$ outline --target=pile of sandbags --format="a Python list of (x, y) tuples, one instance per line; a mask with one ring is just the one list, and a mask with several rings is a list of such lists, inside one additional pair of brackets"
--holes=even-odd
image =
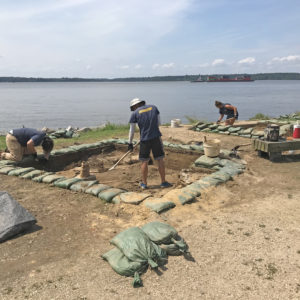
[(133, 286), (137, 287), (142, 285), (140, 275), (146, 271), (149, 265), (154, 269), (165, 264), (167, 261), (167, 255), (179, 255), (184, 253), (188, 253), (188, 247), (182, 238), (180, 238), (177, 232), (174, 228), (167, 224), (159, 222), (152, 222), (145, 225), (141, 228), (137, 227), (132, 227), (116, 235), (110, 242), (110, 243), (116, 247), (101, 256), (110, 264), (114, 271), (123, 276), (127, 276), (134, 277)]

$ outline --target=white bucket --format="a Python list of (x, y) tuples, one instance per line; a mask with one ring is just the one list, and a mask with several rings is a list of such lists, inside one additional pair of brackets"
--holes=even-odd
[(203, 143), (204, 150), (204, 154), (209, 157), (215, 157), (219, 156), (220, 152), (221, 145), (221, 141), (218, 139), (211, 139), (213, 140), (208, 140)]
[(177, 123), (177, 119), (173, 119), (172, 121), (171, 119), (171, 128), (178, 128), (179, 126), (178, 121)]

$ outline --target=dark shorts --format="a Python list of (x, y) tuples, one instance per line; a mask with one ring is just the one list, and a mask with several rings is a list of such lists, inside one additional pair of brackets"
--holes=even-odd
[[(228, 120), (229, 119), (234, 118), (234, 114), (228, 114), (226, 118)], [(236, 115), (235, 119), (238, 120), (238, 113), (237, 116)]]
[(153, 156), (155, 160), (158, 160), (164, 158), (165, 155), (161, 138), (159, 137), (146, 141), (141, 141), (140, 144), (139, 160), (144, 161), (148, 161), (150, 158), (150, 153), (152, 149)]

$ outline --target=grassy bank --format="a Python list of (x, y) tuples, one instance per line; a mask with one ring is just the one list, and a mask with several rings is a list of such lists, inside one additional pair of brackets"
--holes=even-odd
[[(80, 137), (76, 138), (62, 138), (54, 140), (55, 148), (62, 148), (71, 145), (76, 144), (80, 144), (89, 143), (101, 140), (115, 137), (120, 138), (128, 137), (129, 125), (119, 125), (108, 123), (105, 127), (97, 129), (92, 130), (87, 132), (80, 133)], [(4, 150), (6, 146), (5, 141), (5, 136), (0, 136), (0, 150)]]

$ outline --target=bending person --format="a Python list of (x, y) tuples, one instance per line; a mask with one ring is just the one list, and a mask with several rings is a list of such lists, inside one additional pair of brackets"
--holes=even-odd
[(220, 116), (217, 122), (218, 123), (220, 123), (224, 116), (224, 115), (228, 116), (226, 118), (225, 125), (233, 125), (236, 119), (237, 121), (238, 117), (238, 112), (236, 107), (228, 103), (224, 103), (217, 101), (215, 101), (215, 106), (220, 109), (219, 110)]
[(141, 162), (142, 183), (141, 181), (140, 186), (143, 190), (147, 188), (148, 164), (150, 157), (150, 152), (152, 151), (154, 158), (158, 163), (158, 169), (161, 179), (161, 187), (164, 188), (173, 186), (165, 180), (165, 172), (164, 157), (165, 155), (161, 138), (161, 133), (159, 129), (160, 121), (159, 111), (156, 106), (152, 105), (146, 105), (145, 101), (138, 98), (134, 98), (130, 103), (130, 108), (132, 112), (129, 123), (130, 123), (129, 140), (128, 150), (133, 150), (133, 140), (135, 128), (135, 124), (137, 123), (139, 127), (140, 131), (140, 146), (139, 159)]
[(20, 129), (16, 129), (10, 130), (6, 137), (6, 145), (9, 153), (4, 152), (0, 154), (0, 159), (3, 159), (17, 161), (21, 161), (24, 155), (32, 154), (36, 156), (37, 154), (35, 147), (41, 145), (43, 149), (44, 157), (48, 160), (54, 144), (52, 139), (46, 136), (45, 132), (40, 131), (30, 128), (22, 128)]

